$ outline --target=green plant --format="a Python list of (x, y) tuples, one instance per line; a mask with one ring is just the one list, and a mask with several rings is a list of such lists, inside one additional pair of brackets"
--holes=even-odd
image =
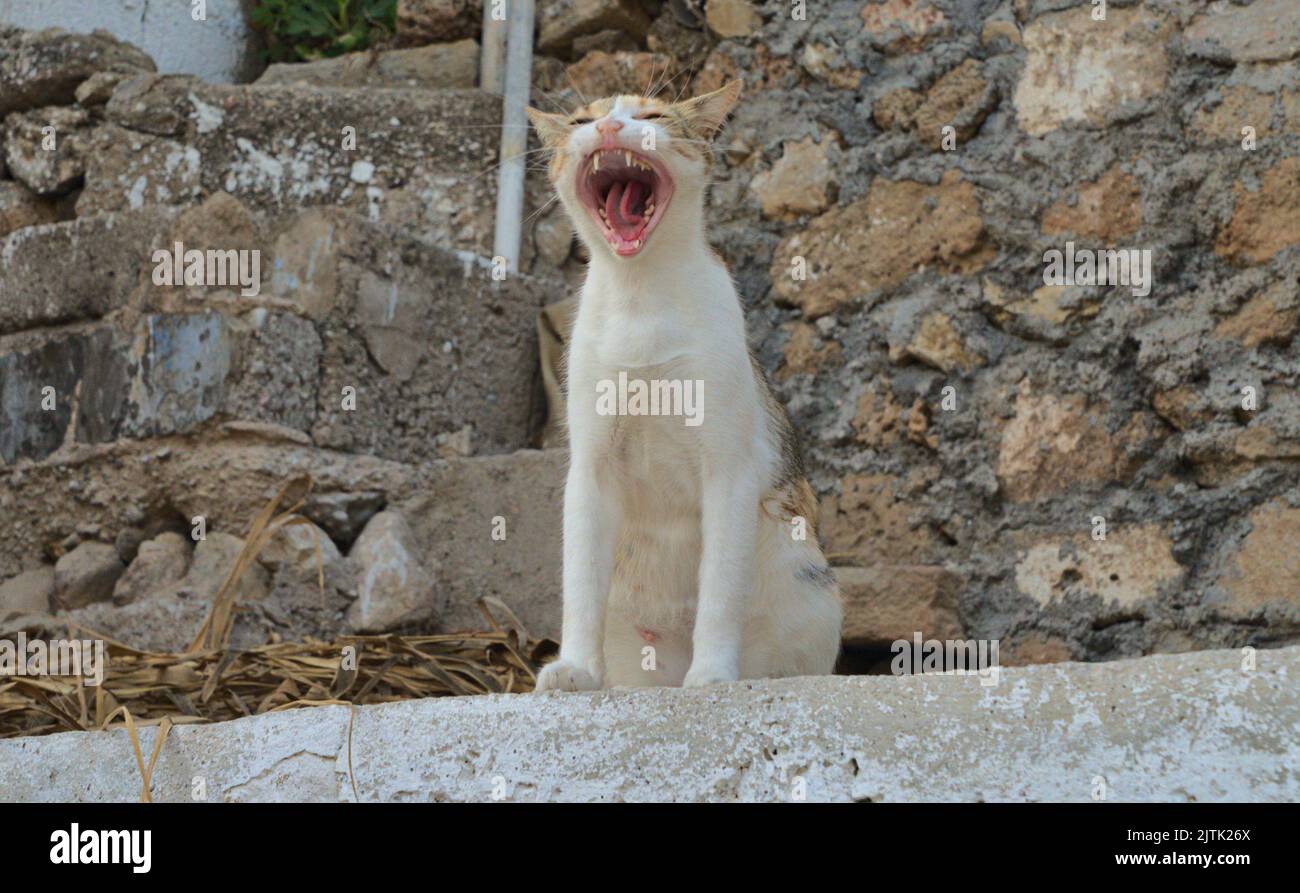
[(397, 0), (259, 0), (251, 14), (252, 26), (265, 34), (269, 62), (310, 61), (365, 49), (389, 35), (395, 30)]

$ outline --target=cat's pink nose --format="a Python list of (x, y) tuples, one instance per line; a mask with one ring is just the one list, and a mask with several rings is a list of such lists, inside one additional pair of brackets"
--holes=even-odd
[(612, 141), (613, 135), (623, 128), (623, 122), (607, 117), (596, 123), (596, 128), (601, 137), (608, 143)]

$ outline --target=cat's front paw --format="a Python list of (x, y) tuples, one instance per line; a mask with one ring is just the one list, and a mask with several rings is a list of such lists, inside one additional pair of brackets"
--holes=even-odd
[(715, 664), (705, 664), (693, 663), (682, 682), (682, 687), (698, 687), (716, 683), (737, 681), (739, 677), (739, 672), (733, 668)]
[(551, 690), (572, 692), (597, 690), (601, 688), (601, 680), (598, 674), (563, 660), (557, 660), (543, 667), (538, 676), (534, 692), (541, 692)]

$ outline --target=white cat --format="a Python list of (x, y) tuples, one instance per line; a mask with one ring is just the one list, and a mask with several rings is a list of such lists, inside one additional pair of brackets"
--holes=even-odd
[[(569, 117), (528, 110), (531, 120), (552, 154), (551, 181), (591, 257), (567, 356), (567, 422), (571, 455), (564, 500), (563, 619), (560, 657), (542, 669), (536, 689), (584, 690), (615, 686), (696, 685), (750, 678), (830, 673), (837, 657), (842, 613), (836, 582), (816, 540), (816, 500), (803, 472), (789, 421), (747, 348), (741, 306), (728, 271), (705, 239), (704, 204), (713, 157), (710, 144), (740, 95), (739, 80), (707, 95), (672, 104), (646, 97), (620, 96), (593, 102)], [(696, 399), (690, 408), (677, 395)]]

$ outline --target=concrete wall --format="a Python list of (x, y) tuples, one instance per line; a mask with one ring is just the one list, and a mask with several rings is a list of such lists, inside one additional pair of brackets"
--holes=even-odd
[(246, 21), (247, 0), (206, 0), (206, 20), (196, 22), (192, 17), (190, 0), (0, 0), (0, 22), (31, 30), (58, 27), (83, 34), (100, 28), (144, 50), (154, 59), (160, 73), (190, 74), (215, 83), (242, 83), (254, 80), (264, 67), (259, 51), (260, 42)]
[[(1293, 801), (1300, 797), (1300, 700), (1296, 694), (1300, 647), (1256, 653), (1257, 666), (1246, 670), (1239, 651), (1211, 651), (1090, 665), (1073, 663), (1004, 670), (998, 685), (984, 687), (976, 677), (934, 676), (813, 677), (698, 688), (430, 699), (359, 708), (323, 707), (269, 714), (208, 726), (172, 728), (153, 773), (154, 801), (186, 801), (201, 778), (209, 801), (487, 801), (496, 798), (517, 801), (793, 801), (802, 793), (807, 801)], [(128, 735), (119, 729), (0, 741), (0, 801), (128, 801), (140, 799), (141, 784)], [(152, 753), (155, 729), (140, 734), (143, 753)]]

